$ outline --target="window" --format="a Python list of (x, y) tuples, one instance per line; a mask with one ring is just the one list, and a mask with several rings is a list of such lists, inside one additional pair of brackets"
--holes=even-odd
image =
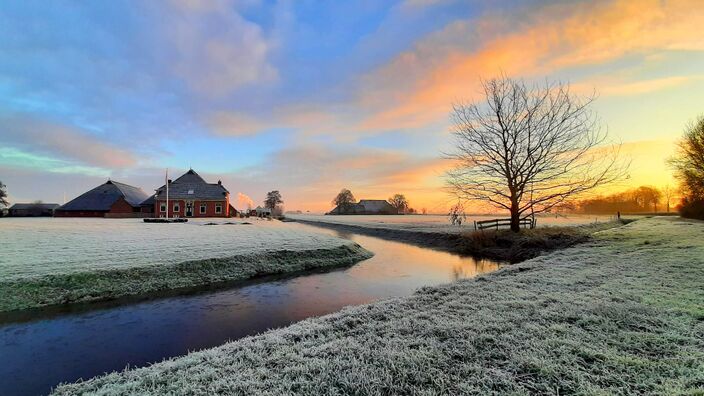
[(221, 203), (217, 203), (215, 206), (215, 213), (218, 214), (222, 213), (222, 205)]
[(200, 214), (206, 214), (207, 209), (207, 205), (205, 203), (201, 203), (200, 206)]
[(173, 212), (180, 212), (180, 207), (179, 203), (174, 203), (173, 208)]
[(166, 212), (166, 203), (161, 203), (160, 206), (160, 212)]
[(188, 190), (188, 194), (191, 195), (195, 194), (194, 193), (194, 190)]

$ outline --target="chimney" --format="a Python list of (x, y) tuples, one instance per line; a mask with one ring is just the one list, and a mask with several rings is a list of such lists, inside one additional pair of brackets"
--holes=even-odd
[(223, 185), (222, 184), (221, 180), (218, 180), (217, 184), (219, 185)]
[(172, 180), (170, 179), (168, 179), (168, 183), (171, 184), (172, 182)]

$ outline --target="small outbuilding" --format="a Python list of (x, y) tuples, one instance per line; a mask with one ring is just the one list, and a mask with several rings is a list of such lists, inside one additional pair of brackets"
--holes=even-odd
[(8, 215), (12, 217), (50, 217), (54, 215), (54, 211), (61, 205), (54, 203), (45, 203), (38, 202), (34, 203), (17, 203), (11, 206), (8, 211)]
[(142, 217), (140, 204), (150, 197), (142, 190), (143, 189), (108, 179), (107, 182), (81, 195), (56, 209), (54, 213), (55, 217), (107, 217), (114, 218), (137, 217)]

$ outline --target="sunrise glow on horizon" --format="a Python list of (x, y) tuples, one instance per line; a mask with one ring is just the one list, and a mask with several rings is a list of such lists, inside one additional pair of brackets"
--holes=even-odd
[(11, 202), (63, 202), (111, 178), (152, 191), (163, 183), (165, 168), (177, 176), (192, 167), (212, 183), (221, 179), (237, 202), (260, 204), (268, 190), (281, 190), (286, 210), (328, 211), (335, 193), (348, 187), (357, 198), (384, 199), (403, 192), (414, 208), (442, 214), (453, 200), (443, 189), (443, 173), (451, 164), (442, 156), (451, 146), (449, 113), (453, 103), (480, 100), (480, 80), (503, 74), (531, 82), (568, 81), (574, 93), (598, 95), (593, 107), (613, 141), (622, 143), (622, 155), (632, 161), (629, 180), (609, 188), (614, 191), (641, 185), (676, 185), (667, 163), (686, 124), (704, 112), (704, 42), (700, 32), (704, 22), (704, 4), (697, 0), (583, 1), (559, 3), (543, 0), (493, 2), (430, 0), (333, 2), (172, 0), (164, 3), (131, 1), (56, 3), (11, 0), (0, 7), (0, 146), (0, 180), (6, 184)]

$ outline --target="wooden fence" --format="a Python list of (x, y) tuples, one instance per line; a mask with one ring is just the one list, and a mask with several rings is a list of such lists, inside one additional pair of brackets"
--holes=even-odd
[[(504, 218), (502, 219), (496, 219), (480, 221), (474, 221), (474, 229), (476, 230), (493, 229), (498, 230), (502, 228), (510, 228), (511, 224), (511, 218)], [(536, 227), (537, 219), (528, 217), (526, 217), (519, 220), (519, 226), (522, 228), (528, 228), (532, 229)]]

